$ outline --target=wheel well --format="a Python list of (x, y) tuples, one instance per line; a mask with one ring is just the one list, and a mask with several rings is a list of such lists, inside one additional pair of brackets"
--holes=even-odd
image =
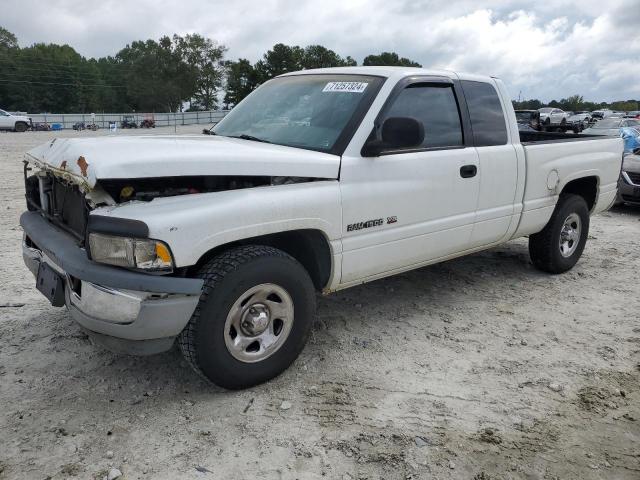
[(286, 252), (302, 264), (309, 274), (317, 290), (321, 290), (328, 284), (331, 273), (332, 263), (329, 243), (322, 231), (310, 229), (287, 231), (244, 239), (215, 247), (204, 254), (195, 265), (189, 268), (187, 273), (193, 273), (210, 259), (231, 248), (243, 245), (268, 245)]
[(583, 197), (587, 204), (590, 212), (595, 205), (597, 194), (597, 188), (598, 182), (596, 176), (590, 176), (577, 179), (570, 182), (565, 185), (560, 195), (567, 193), (575, 194)]

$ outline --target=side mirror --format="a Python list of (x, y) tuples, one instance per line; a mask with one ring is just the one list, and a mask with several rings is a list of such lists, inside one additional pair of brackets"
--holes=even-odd
[(362, 156), (378, 156), (383, 150), (393, 150), (406, 148), (417, 147), (423, 143), (425, 134), (423, 124), (414, 118), (408, 117), (390, 117), (385, 120), (381, 128), (381, 140), (371, 140), (366, 143), (362, 151)]

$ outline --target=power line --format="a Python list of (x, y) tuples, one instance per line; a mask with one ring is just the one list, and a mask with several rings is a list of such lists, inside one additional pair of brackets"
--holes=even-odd
[[(43, 62), (35, 59), (31, 59), (16, 57), (10, 57), (11, 61), (19, 62), (27, 64), (49, 66), (51, 67), (62, 68), (76, 69), (81, 67), (82, 65), (59, 63)], [(103, 65), (107, 66), (111, 68), (122, 68), (129, 69), (134, 68), (134, 65), (127, 65), (111, 63), (101, 62), (96, 61), (92, 62), (85, 59), (81, 61), (86, 65)]]
[(127, 85), (116, 85), (94, 84), (66, 83), (44, 82), (20, 80), (0, 79), (0, 83), (18, 83), (35, 84), (57, 86), (64, 86), (87, 87), (91, 87), (114, 88), (127, 88)]
[[(85, 78), (86, 79), (96, 81), (105, 80), (111, 75), (89, 74), (85, 74), (65, 72), (59, 72), (51, 71), (39, 73), (29, 72), (23, 72), (19, 70), (8, 72), (0, 72), (0, 75), (31, 78), (54, 77), (53, 80), (66, 79), (72, 80)], [(122, 75), (118, 75), (117, 78), (122, 79)]]

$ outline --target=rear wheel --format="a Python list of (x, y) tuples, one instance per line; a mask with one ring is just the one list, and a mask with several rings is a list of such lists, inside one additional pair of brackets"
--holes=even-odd
[(28, 125), (26, 123), (22, 122), (17, 122), (15, 125), (15, 131), (18, 132), (24, 132), (28, 129)]
[(588, 235), (590, 219), (587, 204), (583, 197), (572, 194), (562, 195), (549, 221), (543, 230), (529, 237), (529, 251), (531, 259), (535, 267), (543, 271), (556, 274), (570, 270), (578, 261), (584, 249)]
[(222, 253), (203, 266), (198, 275), (206, 281), (200, 301), (190, 321), (178, 338), (178, 342), (184, 357), (197, 372), (215, 384), (228, 389), (246, 388), (266, 381), (280, 374), (294, 361), (302, 350), (310, 333), (315, 313), (315, 291), (311, 278), (302, 265), (286, 253), (274, 248), (265, 246), (243, 246)]

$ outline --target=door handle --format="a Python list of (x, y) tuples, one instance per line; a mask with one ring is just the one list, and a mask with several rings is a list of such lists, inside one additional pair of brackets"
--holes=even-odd
[(461, 167), (460, 168), (460, 176), (463, 178), (469, 178), (474, 177), (477, 173), (477, 169), (476, 165), (466, 165)]

